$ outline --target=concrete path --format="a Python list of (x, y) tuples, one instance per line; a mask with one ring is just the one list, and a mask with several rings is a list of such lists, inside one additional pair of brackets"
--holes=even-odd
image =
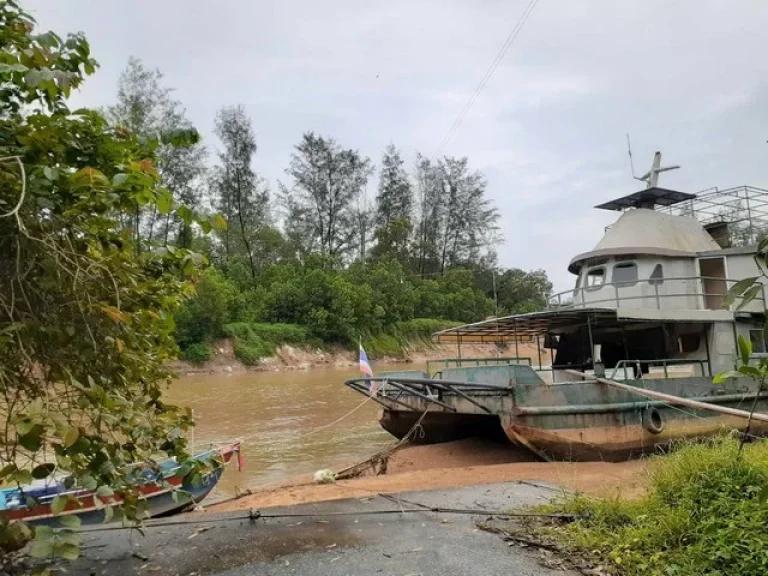
[[(560, 576), (574, 573), (550, 570), (541, 566), (532, 551), (509, 546), (497, 536), (477, 529), (474, 523), (486, 517), (434, 513), (429, 511), (401, 514), (374, 515), (364, 513), (373, 510), (399, 510), (397, 503), (378, 497), (369, 499), (353, 499), (263, 510), (263, 514), (299, 514), (307, 516), (289, 518), (231, 519), (232, 515), (196, 515), (216, 522), (196, 523), (191, 516), (181, 516), (185, 524), (149, 528), (145, 538), (122, 531), (85, 533), (87, 558), (78, 561), (70, 573), (80, 575), (157, 575), (280, 576), (297, 575), (320, 576), (375, 575), (416, 576), (451, 575), (488, 576), (502, 574), (525, 576)], [(432, 506), (494, 510), (504, 510), (543, 503), (554, 494), (551, 489), (518, 483), (506, 483), (436, 491), (403, 493), (402, 498)], [(403, 502), (403, 508), (413, 508)]]

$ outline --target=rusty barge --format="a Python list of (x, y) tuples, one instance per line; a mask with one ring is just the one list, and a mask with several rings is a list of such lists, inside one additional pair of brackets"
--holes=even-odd
[[(763, 331), (766, 305), (764, 286), (753, 301), (741, 309), (726, 303), (725, 295), (737, 280), (760, 275), (755, 258), (757, 236), (768, 230), (768, 191), (748, 186), (693, 195), (657, 187), (660, 159), (658, 153), (646, 189), (596, 207), (622, 213), (593, 250), (573, 257), (568, 268), (576, 277), (574, 289), (550, 297), (548, 308), (537, 312), (487, 320), (438, 332), (434, 339), (457, 344), (458, 358), (430, 364), (427, 371), (403, 371), (378, 374), (373, 378), (347, 380), (346, 385), (369, 396), (372, 381), (378, 382), (372, 399), (381, 404), (380, 425), (400, 439), (418, 423), (421, 432), (411, 440), (426, 443), (442, 442), (469, 436), (502, 434), (544, 458), (566, 460), (623, 460), (655, 449), (677, 439), (711, 436), (724, 428), (744, 431), (748, 421), (742, 416), (713, 411), (725, 408), (749, 410), (755, 400), (757, 412), (768, 412), (768, 394), (746, 377), (713, 385), (712, 374), (734, 369), (739, 335), (751, 341), (755, 357), (767, 354)], [(539, 357), (461, 358), (461, 343), (494, 343), (516, 351), (521, 342), (536, 343)], [(669, 399), (648, 398), (644, 393), (661, 392), (690, 402), (694, 408)], [(751, 422), (751, 434), (768, 434), (768, 421)], [(624, 383), (623, 388), (606, 385), (606, 381)]]

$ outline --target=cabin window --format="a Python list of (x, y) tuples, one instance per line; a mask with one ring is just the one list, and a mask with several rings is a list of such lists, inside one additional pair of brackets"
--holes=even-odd
[(678, 337), (678, 347), (680, 353), (688, 353), (695, 352), (699, 349), (700, 345), (700, 334), (694, 333), (689, 334), (683, 334)]
[(605, 281), (606, 269), (603, 267), (589, 269), (586, 275), (585, 282), (586, 288), (598, 288), (603, 285)]
[(662, 264), (656, 264), (650, 276), (649, 283), (652, 285), (661, 285), (663, 282), (663, 269)]
[(628, 285), (633, 285), (637, 282), (638, 276), (637, 264), (633, 262), (621, 262), (613, 266), (613, 283), (627, 286)]
[(751, 329), (749, 332), (750, 339), (752, 346), (752, 353), (766, 353), (766, 346), (764, 338), (762, 329)]

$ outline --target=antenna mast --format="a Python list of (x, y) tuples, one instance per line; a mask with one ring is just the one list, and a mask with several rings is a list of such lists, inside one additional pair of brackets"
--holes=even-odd
[(640, 179), (636, 177), (633, 163), (633, 159), (631, 147), (630, 136), (628, 132), (626, 135), (627, 140), (628, 152), (630, 163), (631, 171), (633, 179), (639, 180)]

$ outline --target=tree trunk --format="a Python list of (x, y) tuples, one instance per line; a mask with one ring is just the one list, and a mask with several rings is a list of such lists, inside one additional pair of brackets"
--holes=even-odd
[(239, 169), (236, 173), (237, 199), (238, 207), (238, 213), (242, 237), (247, 251), (252, 276), (255, 280), (255, 267), (250, 243), (247, 237), (244, 220), (243, 221), (242, 193)]

